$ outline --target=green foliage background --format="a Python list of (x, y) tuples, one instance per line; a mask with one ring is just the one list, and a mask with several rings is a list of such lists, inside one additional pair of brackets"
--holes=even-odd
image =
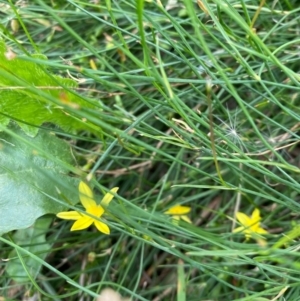
[[(196, 300), (299, 300), (298, 222), (299, 214), (299, 54), (299, 6), (297, 0), (275, 1), (166, 1), (46, 1), (37, 0), (25, 2), (0, 1), (1, 32), (0, 57), (0, 163), (0, 209), (3, 216), (0, 221), (0, 253), (3, 260), (0, 264), (0, 296), (5, 300), (20, 300), (29, 295), (44, 300), (95, 300), (104, 288), (110, 287), (133, 300)], [(95, 192), (98, 201), (109, 188), (120, 187), (118, 195), (110, 205), (107, 220), (112, 232), (110, 236), (103, 235), (93, 229), (70, 233), (71, 222), (55, 219), (57, 211), (78, 208), (78, 180), (87, 180)], [(232, 229), (236, 227), (235, 212), (240, 211), (250, 215), (255, 207), (261, 210), (263, 228), (268, 230), (266, 248), (259, 246), (255, 240), (245, 241), (243, 234), (233, 234)], [(193, 224), (177, 223), (162, 213), (175, 204), (190, 206)], [(30, 204), (31, 218), (20, 206)], [(28, 242), (19, 238), (28, 236)]]

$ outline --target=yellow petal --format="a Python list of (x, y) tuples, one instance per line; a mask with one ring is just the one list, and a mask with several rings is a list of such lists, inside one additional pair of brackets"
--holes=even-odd
[(180, 218), (186, 222), (191, 224), (192, 222), (188, 216), (184, 215), (180, 216)]
[(176, 205), (170, 208), (165, 212), (164, 213), (164, 214), (175, 215), (184, 215), (190, 212), (191, 210), (191, 208), (187, 206)]
[(62, 219), (71, 220), (77, 220), (81, 218), (82, 216), (79, 212), (75, 211), (71, 211), (67, 212), (59, 212), (56, 216)]
[(260, 227), (258, 227), (255, 232), (255, 233), (262, 234), (269, 234), (267, 233), (269, 232), (264, 229)]
[(254, 224), (260, 221), (261, 220), (260, 213), (259, 209), (256, 208), (256, 210), (255, 208), (251, 216), (252, 222)]
[(79, 197), (81, 202), (85, 209), (87, 209), (92, 206), (96, 206), (96, 203), (93, 198), (93, 193), (91, 189), (89, 187), (85, 182), (81, 181), (79, 184)]
[[(115, 187), (113, 188), (107, 193), (106, 193), (101, 202), (101, 205), (108, 206), (111, 201), (113, 198), (115, 193), (118, 191), (119, 187)], [(113, 193), (110, 193), (111, 192)]]
[(260, 225), (260, 224), (261, 223), (257, 222), (250, 227), (250, 228), (252, 232), (259, 233), (256, 231), (259, 231)]
[(86, 212), (94, 216), (99, 218), (100, 217), (102, 216), (104, 212), (104, 208), (100, 205), (96, 205), (98, 206), (92, 206), (88, 208)]
[(104, 223), (100, 221), (96, 220), (95, 219), (94, 223), (97, 229), (101, 232), (108, 235), (110, 234), (110, 230), (108, 226)]
[(73, 231), (82, 230), (87, 228), (92, 224), (94, 220), (91, 218), (87, 216), (84, 216), (82, 217), (75, 222), (70, 230)]
[(237, 212), (236, 215), (237, 218), (241, 225), (242, 224), (244, 227), (248, 227), (252, 225), (253, 223), (251, 219), (245, 214), (241, 212)]

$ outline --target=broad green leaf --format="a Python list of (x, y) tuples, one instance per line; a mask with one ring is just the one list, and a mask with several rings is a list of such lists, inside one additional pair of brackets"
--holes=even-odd
[(39, 216), (49, 213), (57, 213), (65, 209), (67, 205), (64, 200), (64, 198), (68, 200), (73, 204), (78, 203), (78, 180), (69, 176), (67, 166), (73, 163), (69, 145), (47, 131), (40, 130), (39, 134), (34, 138), (28, 137), (21, 129), (11, 126), (9, 131), (0, 133), (0, 210), (1, 214), (0, 223), (0, 235), (12, 230), (21, 229), (31, 226)]
[[(40, 65), (34, 62), (26, 61), (26, 56), (18, 56), (2, 42), (0, 41), (0, 124), (6, 127), (11, 119), (14, 119), (24, 131), (28, 135), (33, 137), (37, 134), (39, 126), (46, 122), (50, 122), (57, 125), (67, 132), (73, 132), (77, 130), (90, 128), (86, 122), (77, 117), (72, 113), (68, 112), (67, 107), (76, 111), (82, 107), (91, 108), (95, 109), (95, 107), (67, 89), (76, 89), (77, 83), (73, 80), (54, 75), (48, 72), (45, 65)], [(28, 59), (36, 58), (40, 60), (46, 60), (45, 56), (39, 54), (33, 55)], [(33, 91), (28, 88), (35, 88)]]
[[(12, 238), (13, 242), (34, 254), (44, 260), (51, 249), (51, 247), (46, 241), (45, 236), (50, 225), (52, 221), (52, 217), (42, 217), (36, 221), (34, 225), (26, 229), (19, 230), (15, 232)], [(6, 271), (11, 279), (19, 283), (24, 282), (29, 280), (27, 273), (23, 266), (21, 261), (18, 257), (18, 253), (14, 250), (9, 253), (9, 260), (6, 266)], [(23, 256), (22, 259), (25, 265), (28, 272), (30, 273), (31, 277), (36, 278), (41, 268), (41, 264), (29, 256)]]

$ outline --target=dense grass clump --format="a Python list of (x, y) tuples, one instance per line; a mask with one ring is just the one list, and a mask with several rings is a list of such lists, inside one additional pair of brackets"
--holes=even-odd
[[(277, 300), (300, 300), (298, 249), (300, 172), (299, 142), (300, 114), (299, 5), (297, 0), (275, 1), (191, 0), (175, 1), (82, 1), (0, 1), (1, 42), (4, 50), (0, 65), (0, 151), (9, 156), (8, 146), (22, 145), (11, 160), (0, 156), (1, 173), (0, 182), (0, 212), (9, 212), (8, 227), (0, 222), (0, 242), (2, 262), (0, 266), (0, 300), (104, 300), (105, 294), (112, 301), (128, 300), (179, 301), (222, 300), (258, 301)], [(74, 222), (57, 218), (55, 213), (77, 210), (77, 221), (85, 212), (86, 221), (93, 216), (93, 225), (77, 225), (77, 231), (69, 231)], [(30, 218), (37, 221), (29, 228), (21, 204), (37, 206), (41, 200), (40, 211)], [(101, 200), (114, 186), (113, 198), (106, 202)], [(110, 229), (99, 232), (95, 226), (100, 221)], [(59, 140), (60, 149), (49, 142), (52, 138)], [(79, 183), (87, 183), (89, 188), (78, 189)], [(18, 216), (22, 216), (22, 224), (17, 224)]]

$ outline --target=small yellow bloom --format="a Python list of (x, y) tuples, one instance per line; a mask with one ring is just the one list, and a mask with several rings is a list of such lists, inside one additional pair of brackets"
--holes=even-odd
[(94, 216), (95, 218), (81, 213), (76, 211), (62, 212), (58, 213), (57, 216), (62, 219), (72, 220), (76, 220), (70, 230), (73, 231), (86, 229), (87, 228), (94, 223), (97, 229), (101, 232), (105, 234), (110, 234), (110, 230), (108, 226), (104, 223), (98, 220), (102, 216), (105, 211), (105, 207), (107, 207), (114, 196), (113, 194), (118, 191), (118, 187), (115, 187), (109, 191), (111, 192), (106, 193), (99, 206), (97, 205), (94, 199), (92, 191), (87, 184), (82, 181), (79, 184), (79, 197), (81, 202), (87, 213)]
[(181, 219), (189, 223), (192, 223), (190, 219), (187, 215), (191, 210), (191, 208), (187, 206), (175, 205), (164, 212), (164, 214), (171, 215), (173, 219), (177, 220)]
[[(255, 238), (255, 234), (267, 234), (268, 232), (260, 226), (260, 219), (261, 221), (260, 213), (259, 209), (255, 209), (252, 214), (251, 217), (249, 217), (243, 213), (239, 212), (236, 213), (237, 220), (239, 221), (242, 226), (237, 228), (232, 231), (235, 232), (242, 232), (244, 233), (247, 240), (251, 238)], [(261, 245), (265, 244), (263, 240), (257, 240)]]

